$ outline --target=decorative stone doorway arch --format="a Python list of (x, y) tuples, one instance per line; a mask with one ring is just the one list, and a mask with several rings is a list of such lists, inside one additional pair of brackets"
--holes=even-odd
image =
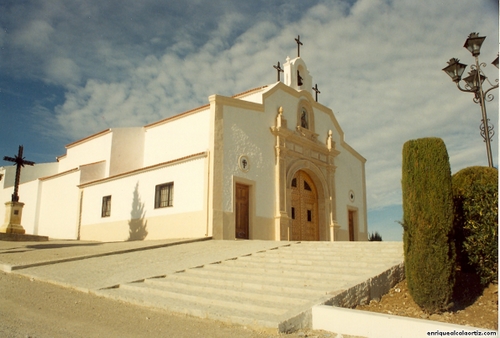
[[(307, 160), (296, 160), (290, 167), (286, 174), (287, 198), (287, 211), (289, 222), (288, 240), (304, 240), (329, 241), (333, 240), (330, 230), (330, 220), (331, 216), (330, 199), (330, 191), (326, 180), (321, 170), (311, 162)], [(295, 194), (303, 194), (303, 199), (299, 202), (298, 198)], [(299, 215), (302, 211), (302, 224), (300, 226)], [(312, 222), (308, 222), (308, 209), (311, 213), (310, 218)], [(298, 203), (301, 203), (300, 210), (297, 209)], [(306, 189), (306, 182), (311, 190)], [(316, 203), (312, 203), (314, 197)], [(299, 185), (302, 191), (299, 191)], [(292, 186), (297, 184), (297, 187)]]

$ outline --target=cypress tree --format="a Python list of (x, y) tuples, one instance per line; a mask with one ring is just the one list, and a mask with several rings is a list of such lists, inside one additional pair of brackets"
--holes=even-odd
[(409, 291), (415, 301), (421, 308), (429, 313), (434, 313), (446, 310), (451, 306), (455, 276), (455, 253), (453, 241), (453, 206), (451, 176), (448, 154), (444, 142), (438, 138), (424, 138), (405, 142), (403, 149), (402, 177), (403, 211), (405, 270)]

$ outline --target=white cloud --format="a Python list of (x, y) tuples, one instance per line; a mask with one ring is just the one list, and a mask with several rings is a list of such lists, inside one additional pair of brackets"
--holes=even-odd
[(74, 61), (68, 58), (62, 57), (55, 57), (49, 61), (49, 63), (46, 68), (47, 77), (56, 83), (61, 84), (67, 86), (74, 84), (78, 84), (80, 80), (80, 70)]
[[(467, 0), (421, 1), (358, 0), (354, 2), (342, 1), (321, 1), (313, 6), (302, 2), (260, 3), (262, 7), (241, 2), (214, 1), (211, 8), (190, 1), (183, 5), (157, 3), (153, 1), (133, 2), (121, 7), (111, 0), (105, 4), (90, 1), (80, 5), (45, 7), (42, 15), (22, 21), (13, 29), (17, 47), (33, 58), (33, 73), (39, 72), (39, 64), (43, 65), (44, 81), (69, 84), (64, 103), (55, 109), (59, 130), (74, 140), (112, 126), (143, 125), (206, 103), (210, 94), (230, 95), (275, 81), (277, 75), (271, 65), (296, 55), (295, 36), (300, 35), (304, 45), (300, 52), (321, 92), (319, 101), (333, 110), (346, 135), (346, 141), (367, 158), (368, 205), (372, 209), (400, 203), (401, 153), (404, 142), (418, 137), (435, 136), (443, 138), (447, 146), (453, 171), (475, 164), (487, 165), (484, 145), (479, 135), (480, 109), (471, 100), (473, 96), (458, 91), (442, 69), (449, 58), (456, 57), (469, 64), (474, 60), (462, 46), (469, 33), (476, 30), (487, 36), (481, 56), (488, 64), (496, 57), (498, 45), (498, 15), (481, 2), (474, 6)], [(498, 121), (498, 100), (488, 106), (490, 120)], [(495, 79), (498, 72), (490, 64), (484, 71)], [(35, 50), (43, 55), (42, 62), (32, 54)], [(498, 154), (498, 143), (495, 137), (493, 152)]]
[(45, 51), (50, 47), (52, 35), (54, 34), (54, 30), (52, 26), (47, 22), (42, 20), (34, 20), (27, 25), (21, 30), (16, 33), (13, 39), (15, 45), (31, 52), (37, 53)]

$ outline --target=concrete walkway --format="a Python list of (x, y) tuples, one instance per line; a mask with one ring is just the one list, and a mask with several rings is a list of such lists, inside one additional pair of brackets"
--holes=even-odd
[(285, 242), (263, 241), (220, 241), (204, 238), (192, 240), (167, 240), (105, 243), (76, 241), (22, 242), (0, 241), (0, 269), (6, 272), (16, 273), (36, 279), (141, 305), (163, 308), (173, 311), (230, 322), (278, 328), (282, 331), (292, 331), (310, 324), (312, 306), (320, 304), (349, 305), (378, 296), (389, 289), (402, 275), (402, 243), (378, 242)]
[(7, 272), (14, 272), (40, 280), (88, 292), (92, 290), (107, 288), (120, 284), (170, 273), (214, 262), (238, 257), (278, 246), (282, 242), (262, 241), (215, 241), (208, 239), (179, 239), (175, 240), (141, 241), (104, 243), (98, 242), (70, 241), (30, 242), (12, 242), (0, 241), (0, 268)]

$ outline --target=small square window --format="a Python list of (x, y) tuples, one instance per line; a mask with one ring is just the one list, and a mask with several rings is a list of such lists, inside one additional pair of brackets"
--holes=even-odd
[(174, 189), (173, 182), (172, 182), (164, 184), (158, 185), (157, 184), (155, 191), (155, 208), (160, 208), (173, 206), (173, 193)]
[(111, 212), (111, 195), (107, 196), (104, 196), (102, 199), (102, 204), (101, 217), (109, 217)]

